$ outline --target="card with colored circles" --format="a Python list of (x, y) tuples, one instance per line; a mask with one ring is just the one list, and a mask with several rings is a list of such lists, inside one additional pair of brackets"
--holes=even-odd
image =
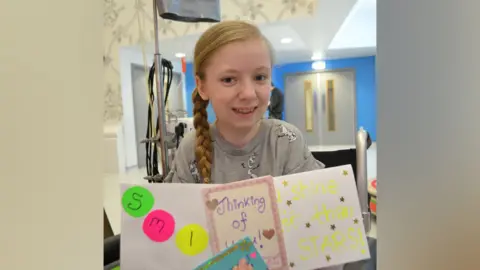
[(267, 266), (265, 262), (259, 254), (253, 243), (249, 237), (246, 237), (223, 251), (202, 264), (194, 270), (219, 270), (232, 269), (239, 264), (240, 259), (246, 259), (247, 263), (252, 266), (253, 269), (258, 270), (268, 270)]
[(121, 203), (123, 207), (121, 228), (122, 232), (120, 254), (122, 270), (155, 269), (181, 270), (193, 269), (203, 262), (214, 256), (209, 244), (209, 236), (202, 201), (202, 184), (189, 185), (185, 184), (148, 184), (140, 185), (122, 184), (121, 189), (123, 195)]
[(267, 264), (270, 269), (284, 269), (288, 267), (287, 255), (282, 230), (273, 180), (271, 176), (264, 177), (236, 182), (212, 187), (204, 188), (203, 193), (203, 197), (211, 247), (214, 254), (218, 253), (238, 241), (247, 237), (251, 237), (252, 241), (260, 254)]

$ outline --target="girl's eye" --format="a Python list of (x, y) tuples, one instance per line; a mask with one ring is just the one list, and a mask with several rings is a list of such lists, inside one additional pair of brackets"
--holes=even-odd
[(226, 84), (230, 84), (234, 83), (234, 78), (230, 77), (225, 78), (221, 79), (222, 82)]
[(263, 81), (267, 79), (267, 76), (263, 75), (257, 75), (256, 77), (255, 75), (255, 80), (259, 81)]

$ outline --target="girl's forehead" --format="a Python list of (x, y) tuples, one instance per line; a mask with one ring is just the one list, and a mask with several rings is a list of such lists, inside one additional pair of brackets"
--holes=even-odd
[(261, 40), (253, 39), (255, 40), (251, 40), (240, 42), (235, 42), (224, 46), (216, 51), (212, 56), (209, 62), (210, 62), (211, 67), (215, 67), (216, 70), (228, 70), (233, 69), (238, 71), (256, 69), (264, 67), (268, 68), (271, 64), (270, 52), (268, 46)]

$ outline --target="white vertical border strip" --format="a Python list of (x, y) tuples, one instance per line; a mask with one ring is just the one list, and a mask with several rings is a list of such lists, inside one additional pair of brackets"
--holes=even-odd
[(479, 269), (480, 217), (479, 213), (480, 183), (479, 175), (480, 153), (480, 75), (479, 65), (480, 55), (480, 37), (478, 27), (480, 23), (480, 1), (436, 0), (380, 0), (377, 5), (378, 19), (377, 81), (378, 123), (378, 228), (378, 269), (385, 270), (451, 270), (468, 270)]

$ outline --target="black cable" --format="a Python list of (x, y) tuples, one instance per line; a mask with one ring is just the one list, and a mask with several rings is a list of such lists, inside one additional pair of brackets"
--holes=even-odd
[[(155, 64), (153, 64), (150, 69), (147, 82), (149, 101), (150, 99), (151, 104), (149, 104), (147, 113), (148, 121), (146, 133), (146, 138), (154, 138), (159, 131), (159, 116), (157, 116), (155, 127), (155, 132), (154, 132), (152, 120), (154, 114), (153, 110), (155, 101), (154, 82), (155, 76)], [(146, 166), (147, 176), (152, 177), (159, 175), (158, 160), (158, 149), (154, 143), (148, 142), (145, 143), (146, 157)], [(164, 79), (160, 82), (165, 90), (165, 97), (164, 104), (167, 104), (171, 85), (173, 78), (173, 66), (171, 62), (165, 59), (162, 59), (162, 74)], [(152, 179), (147, 181), (152, 182)], [(166, 86), (165, 84), (165, 78), (166, 80)]]
[[(169, 61), (165, 59), (162, 59), (162, 65), (163, 71), (162, 69), (163, 77), (163, 78), (167, 78), (167, 85), (162, 89), (165, 89), (165, 106), (167, 103), (170, 91), (171, 84), (173, 79), (173, 64)], [(162, 81), (163, 85), (164, 85), (165, 80)]]
[[(154, 79), (155, 69), (155, 65), (152, 65), (149, 72), (148, 81), (148, 92), (150, 103), (148, 107), (147, 117), (148, 120), (146, 134), (146, 138), (152, 138), (154, 135), (152, 124), (153, 112), (154, 97), (155, 98), (153, 90)], [(155, 148), (156, 148), (154, 144), (150, 142), (145, 142), (146, 158), (146, 166), (147, 176), (155, 176), (155, 170), (154, 166), (155, 162), (151, 158), (155, 156), (153, 152)], [(148, 181), (151, 182), (151, 180)]]

